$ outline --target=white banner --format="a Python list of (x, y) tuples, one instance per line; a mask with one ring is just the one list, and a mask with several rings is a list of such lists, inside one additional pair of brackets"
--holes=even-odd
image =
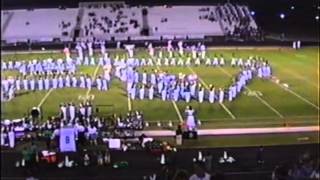
[(63, 152), (75, 152), (76, 150), (76, 144), (75, 139), (76, 129), (72, 127), (67, 127), (65, 128), (61, 128), (60, 131), (60, 151)]

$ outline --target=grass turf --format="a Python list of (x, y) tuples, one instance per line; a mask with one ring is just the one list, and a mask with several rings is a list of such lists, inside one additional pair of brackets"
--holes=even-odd
[[(252, 55), (256, 55), (264, 57), (268, 59), (273, 69), (273, 74), (280, 79), (281, 82), (290, 84), (291, 91), (285, 90), (273, 82), (257, 79), (250, 83), (248, 87), (250, 90), (259, 91), (264, 95), (260, 99), (254, 96), (248, 96), (243, 93), (233, 102), (225, 102), (224, 105), (237, 119), (232, 119), (228, 112), (223, 107), (218, 104), (210, 104), (206, 102), (201, 104), (195, 101), (188, 104), (184, 102), (177, 102), (176, 104), (179, 111), (182, 115), (186, 105), (192, 105), (198, 112), (198, 117), (203, 123), (203, 127), (213, 127), (217, 128), (232, 127), (266, 127), (281, 126), (286, 122), (295, 125), (317, 125), (319, 117), (319, 110), (306, 102), (304, 101), (309, 101), (319, 107), (318, 60), (319, 56), (317, 47), (305, 48), (297, 51), (289, 49), (278, 49), (268, 50), (264, 49), (242, 50), (238, 49), (226, 50), (209, 50), (208, 55), (212, 57), (215, 54), (222, 54), (226, 59), (226, 63), (230, 65), (230, 60), (233, 52), (238, 57), (245, 58)], [(164, 102), (158, 99), (152, 101), (146, 100), (132, 100), (128, 102), (125, 90), (124, 84), (117, 80), (113, 80), (110, 91), (104, 92), (100, 92), (94, 89), (88, 93), (95, 96), (94, 103), (99, 109), (99, 115), (106, 116), (115, 113), (125, 114), (128, 110), (130, 103), (133, 110), (142, 110), (145, 116), (145, 119), (155, 125), (157, 121), (166, 123), (170, 120), (176, 124), (179, 123), (179, 118), (172, 102), (168, 101)], [(239, 71), (239, 69), (229, 67), (217, 68), (201, 66), (188, 68), (184, 67), (161, 67), (162, 70), (177, 74), (180, 72), (191, 74), (193, 70), (207, 84), (213, 84), (217, 87), (224, 87), (232, 80), (228, 75), (233, 75)], [(7, 119), (20, 118), (34, 106), (38, 106), (47, 93), (45, 90), (40, 92), (26, 92), (10, 101), (1, 103), (2, 108), (1, 119)], [(56, 115), (59, 109), (58, 107), (61, 102), (80, 102), (79, 96), (84, 96), (88, 90), (76, 89), (59, 89), (52, 91), (42, 105), (43, 115), (45, 119), (49, 116)], [(40, 54), (24, 54), (2, 55), (2, 61), (17, 60), (24, 60), (41, 59), (50, 57), (57, 58), (63, 57), (62, 53), (42, 53)], [(77, 71), (93, 75), (96, 67), (85, 67), (81, 66)], [(137, 50), (137, 57), (147, 57), (146, 50)], [(2, 76), (15, 75), (18, 72), (7, 72), (1, 72)], [(139, 68), (150, 72), (154, 67)], [(110, 52), (110, 56), (114, 57), (116, 53)], [(123, 50), (117, 53), (123, 55)], [(102, 72), (102, 68), (100, 68), (98, 74)], [(296, 93), (300, 98), (293, 94), (292, 92)]]

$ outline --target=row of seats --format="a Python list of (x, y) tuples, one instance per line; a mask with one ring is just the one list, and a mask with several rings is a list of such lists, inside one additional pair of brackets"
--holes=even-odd
[[(185, 35), (185, 36), (193, 34), (210, 35), (223, 35), (221, 28), (218, 21), (216, 21), (215, 15), (211, 15), (213, 21), (209, 21), (209, 15), (207, 11), (201, 11), (199, 10), (207, 7), (199, 6), (176, 6), (165, 8), (159, 6), (155, 7), (148, 8), (148, 19), (149, 25), (152, 29), (151, 34), (154, 35), (166, 35), (170, 34), (177, 35)], [(211, 6), (206, 8), (208, 8), (214, 11), (215, 7)]]
[(142, 13), (141, 8), (135, 7), (129, 7), (126, 5), (118, 6), (106, 5), (104, 6), (98, 6), (96, 7), (94, 6), (86, 8), (85, 7), (84, 14), (82, 21), (82, 29), (84, 37), (91, 36), (98, 38), (111, 38), (112, 36), (116, 37), (131, 36), (139, 36), (141, 31), (142, 23)]
[(24, 10), (13, 10), (7, 11), (13, 14), (8, 26), (3, 34), (4, 39), (10, 42), (19, 41), (26, 41), (29, 39), (35, 41), (51, 41), (55, 38), (59, 38), (63, 40), (70, 40), (70, 35), (75, 25), (78, 8), (73, 9), (46, 9)]
[(257, 29), (257, 26), (247, 6), (234, 5), (230, 3), (225, 4), (217, 7), (217, 13), (219, 16), (221, 20), (222, 28), (224, 30), (225, 34), (234, 34), (237, 30), (242, 29), (247, 29), (245, 30), (253, 29)]
[[(131, 7), (125, 4), (102, 4), (101, 6), (96, 3), (92, 5), (70, 9), (46, 9), (1, 11), (1, 18), (2, 36), (7, 42), (26, 41), (29, 39), (33, 41), (51, 41), (56, 38), (58, 38), (63, 41), (71, 41), (73, 32), (76, 25), (80, 25), (81, 29), (80, 37), (85, 38), (94, 38), (110, 40), (112, 36), (117, 40), (124, 40), (129, 37), (134, 40), (142, 38), (155, 39), (176, 37), (181, 38), (189, 37), (190, 38), (202, 38), (207, 35), (221, 36), (235, 32), (237, 28), (242, 27), (249, 22), (249, 27), (258, 28), (250, 14), (248, 7), (229, 4), (218, 6), (177, 6), (165, 7), (161, 6), (145, 7), (140, 6), (136, 7)], [(149, 37), (141, 36), (142, 27), (149, 27)], [(142, 14), (143, 9), (147, 9), (147, 15), (145, 19)], [(6, 21), (10, 22), (5, 24)]]

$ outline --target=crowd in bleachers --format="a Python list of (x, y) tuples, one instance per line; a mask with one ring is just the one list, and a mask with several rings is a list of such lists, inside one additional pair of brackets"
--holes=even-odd
[[(195, 36), (199, 37), (199, 35), (203, 36), (208, 35), (223, 35), (219, 23), (216, 18), (214, 12), (215, 6), (175, 6), (167, 7), (156, 6), (148, 8), (148, 24), (151, 30), (151, 36), (174, 36), (184, 38), (187, 36), (191, 37)], [(185, 12), (188, 12), (188, 17), (185, 16)]]
[(84, 32), (84, 36), (98, 37), (103, 38), (104, 35), (110, 37), (111, 35), (115, 36), (120, 35), (139, 35), (141, 28), (141, 20), (142, 18), (141, 13), (141, 9), (136, 7), (130, 7), (124, 4), (105, 4), (101, 6), (89, 6), (85, 9), (84, 20), (82, 25)]
[[(119, 40), (125, 40), (129, 38), (136, 39), (142, 38), (142, 31), (144, 27), (149, 29), (149, 37), (157, 39), (163, 36), (182, 38), (204, 38), (205, 35), (211, 35), (220, 36), (227, 35), (239, 37), (259, 36), (259, 30), (247, 6), (234, 5), (230, 3), (214, 6), (155, 6), (149, 7), (133, 6), (129, 6), (123, 3), (89, 3), (82, 8), (66, 9), (46, 9), (24, 10), (9, 10), (6, 14), (2, 12), (3, 17), (1, 25), (5, 32), (2, 32), (3, 38), (9, 42), (33, 40), (40, 41), (51, 41), (55, 38), (59, 38), (63, 41), (71, 41), (74, 35), (73, 31), (76, 26), (81, 28), (80, 37), (85, 39), (93, 37), (99, 39), (110, 39), (113, 37)], [(14, 14), (7, 24), (4, 23), (9, 15), (8, 13)], [(146, 11), (146, 18), (144, 18), (143, 11)], [(186, 18), (186, 12), (189, 12)], [(46, 30), (43, 31), (44, 25)], [(3, 27), (5, 24), (7, 28)]]
[(272, 180), (313, 180), (320, 179), (320, 175), (319, 170), (320, 166), (319, 159), (316, 159), (309, 154), (310, 153), (306, 153), (301, 155), (297, 161), (293, 163), (282, 163), (275, 167), (275, 168), (272, 174)]
[(255, 37), (258, 36), (259, 31), (257, 26), (253, 18), (248, 9), (249, 8), (245, 6), (235, 5), (230, 3), (226, 3), (226, 4), (218, 6), (216, 9), (219, 16), (222, 20), (223, 29), (227, 35), (247, 38), (251, 36)]

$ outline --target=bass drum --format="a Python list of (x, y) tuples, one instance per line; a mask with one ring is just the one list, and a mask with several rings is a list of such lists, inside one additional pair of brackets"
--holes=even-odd
[(40, 108), (36, 107), (34, 107), (32, 108), (30, 113), (33, 119), (38, 119), (40, 117), (41, 113)]

